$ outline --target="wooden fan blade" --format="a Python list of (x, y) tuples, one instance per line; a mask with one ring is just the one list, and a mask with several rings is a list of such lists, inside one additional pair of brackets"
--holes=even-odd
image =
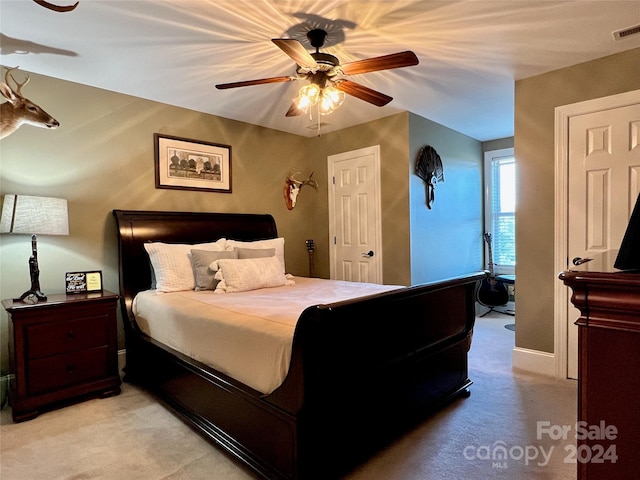
[(295, 103), (296, 102), (292, 102), (286, 114), (286, 117), (298, 116), (303, 114), (306, 113), (302, 110), (298, 109)]
[(63, 6), (59, 6), (51, 3), (45, 0), (33, 0), (38, 4), (46, 8), (54, 11), (63, 13), (65, 12), (69, 12), (73, 10), (78, 6), (79, 2), (77, 0), (74, 5)]
[(345, 75), (350, 75), (359, 74), (382, 70), (398, 68), (415, 65), (419, 63), (417, 56), (412, 51), (406, 51), (398, 53), (347, 63), (340, 67), (342, 71)]
[(336, 88), (347, 94), (351, 95), (374, 105), (381, 107), (389, 103), (393, 98), (357, 83), (347, 80), (342, 80), (335, 83)]
[(218, 89), (225, 89), (256, 85), (263, 84), (277, 83), (286, 82), (292, 81), (297, 79), (296, 77), (286, 76), (279, 77), (275, 77), (253, 80), (221, 84), (217, 84), (216, 87)]
[(272, 42), (276, 44), (279, 48), (296, 62), (300, 66), (310, 69), (317, 68), (317, 62), (299, 41), (294, 39), (272, 39)]

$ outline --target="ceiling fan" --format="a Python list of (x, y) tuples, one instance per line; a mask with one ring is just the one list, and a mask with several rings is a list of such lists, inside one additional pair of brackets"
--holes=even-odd
[(324, 114), (330, 113), (340, 106), (346, 93), (372, 104), (381, 107), (389, 103), (392, 97), (345, 78), (345, 76), (416, 65), (419, 63), (417, 56), (411, 50), (352, 62), (341, 65), (337, 57), (319, 51), (327, 36), (327, 32), (321, 29), (311, 29), (306, 35), (312, 47), (316, 49), (315, 53), (309, 53), (303, 45), (296, 39), (281, 38), (272, 40), (281, 50), (297, 63), (296, 75), (275, 77), (220, 84), (215, 87), (219, 89), (227, 89), (254, 85), (287, 82), (298, 80), (308, 80), (309, 84), (301, 89), (298, 98), (294, 100), (285, 116), (294, 116), (304, 114), (309, 107), (317, 104), (320, 112)]

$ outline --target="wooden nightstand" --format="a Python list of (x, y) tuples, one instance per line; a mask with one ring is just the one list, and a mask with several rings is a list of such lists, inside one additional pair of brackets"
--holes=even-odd
[(31, 304), (10, 300), (3, 300), (2, 304), (9, 315), (9, 350), (11, 377), (9, 385), (9, 398), (12, 409), (13, 420), (17, 422), (34, 418), (42, 411), (90, 396), (106, 397), (119, 394), (121, 382), (117, 364), (117, 324), (116, 315), (118, 295), (105, 290), (101, 293), (67, 294), (49, 295), (47, 301)]

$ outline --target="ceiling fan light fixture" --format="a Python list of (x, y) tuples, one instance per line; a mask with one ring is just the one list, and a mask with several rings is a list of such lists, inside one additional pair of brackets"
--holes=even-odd
[(311, 54), (297, 39), (287, 38), (275, 38), (271, 41), (296, 63), (296, 75), (265, 78), (215, 85), (219, 89), (225, 89), (255, 85), (288, 82), (296, 80), (306, 80), (309, 84), (299, 89), (297, 97), (293, 99), (285, 115), (287, 117), (294, 117), (309, 112), (310, 107), (316, 107), (318, 115), (329, 115), (342, 105), (346, 95), (353, 96), (378, 107), (382, 107), (392, 101), (392, 97), (345, 78), (346, 76), (399, 68), (416, 65), (420, 62), (414, 52), (407, 51), (354, 61), (342, 65), (336, 56), (319, 51), (328, 35), (323, 29), (313, 29), (307, 32), (307, 38), (316, 51)]
[(333, 112), (342, 105), (345, 99), (345, 93), (332, 86), (326, 86), (321, 92), (320, 96), (320, 100), (319, 111), (321, 115), (327, 115)]
[(306, 111), (310, 107), (316, 105), (320, 97), (321, 93), (320, 87), (317, 85), (312, 83), (303, 87), (300, 89), (298, 97), (295, 102), (298, 109), (302, 111)]

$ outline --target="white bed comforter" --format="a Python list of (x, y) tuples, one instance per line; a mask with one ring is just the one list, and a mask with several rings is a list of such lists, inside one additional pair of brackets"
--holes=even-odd
[(155, 290), (142, 291), (134, 298), (133, 309), (137, 323), (143, 332), (160, 342), (225, 374), (265, 394), (269, 394), (283, 382), (287, 374), (290, 362), (293, 336), (296, 323), (303, 310), (311, 305), (324, 304), (388, 291), (401, 287), (301, 277), (295, 277), (295, 285), (261, 289), (238, 293), (214, 294), (210, 291), (184, 291), (158, 294)]

